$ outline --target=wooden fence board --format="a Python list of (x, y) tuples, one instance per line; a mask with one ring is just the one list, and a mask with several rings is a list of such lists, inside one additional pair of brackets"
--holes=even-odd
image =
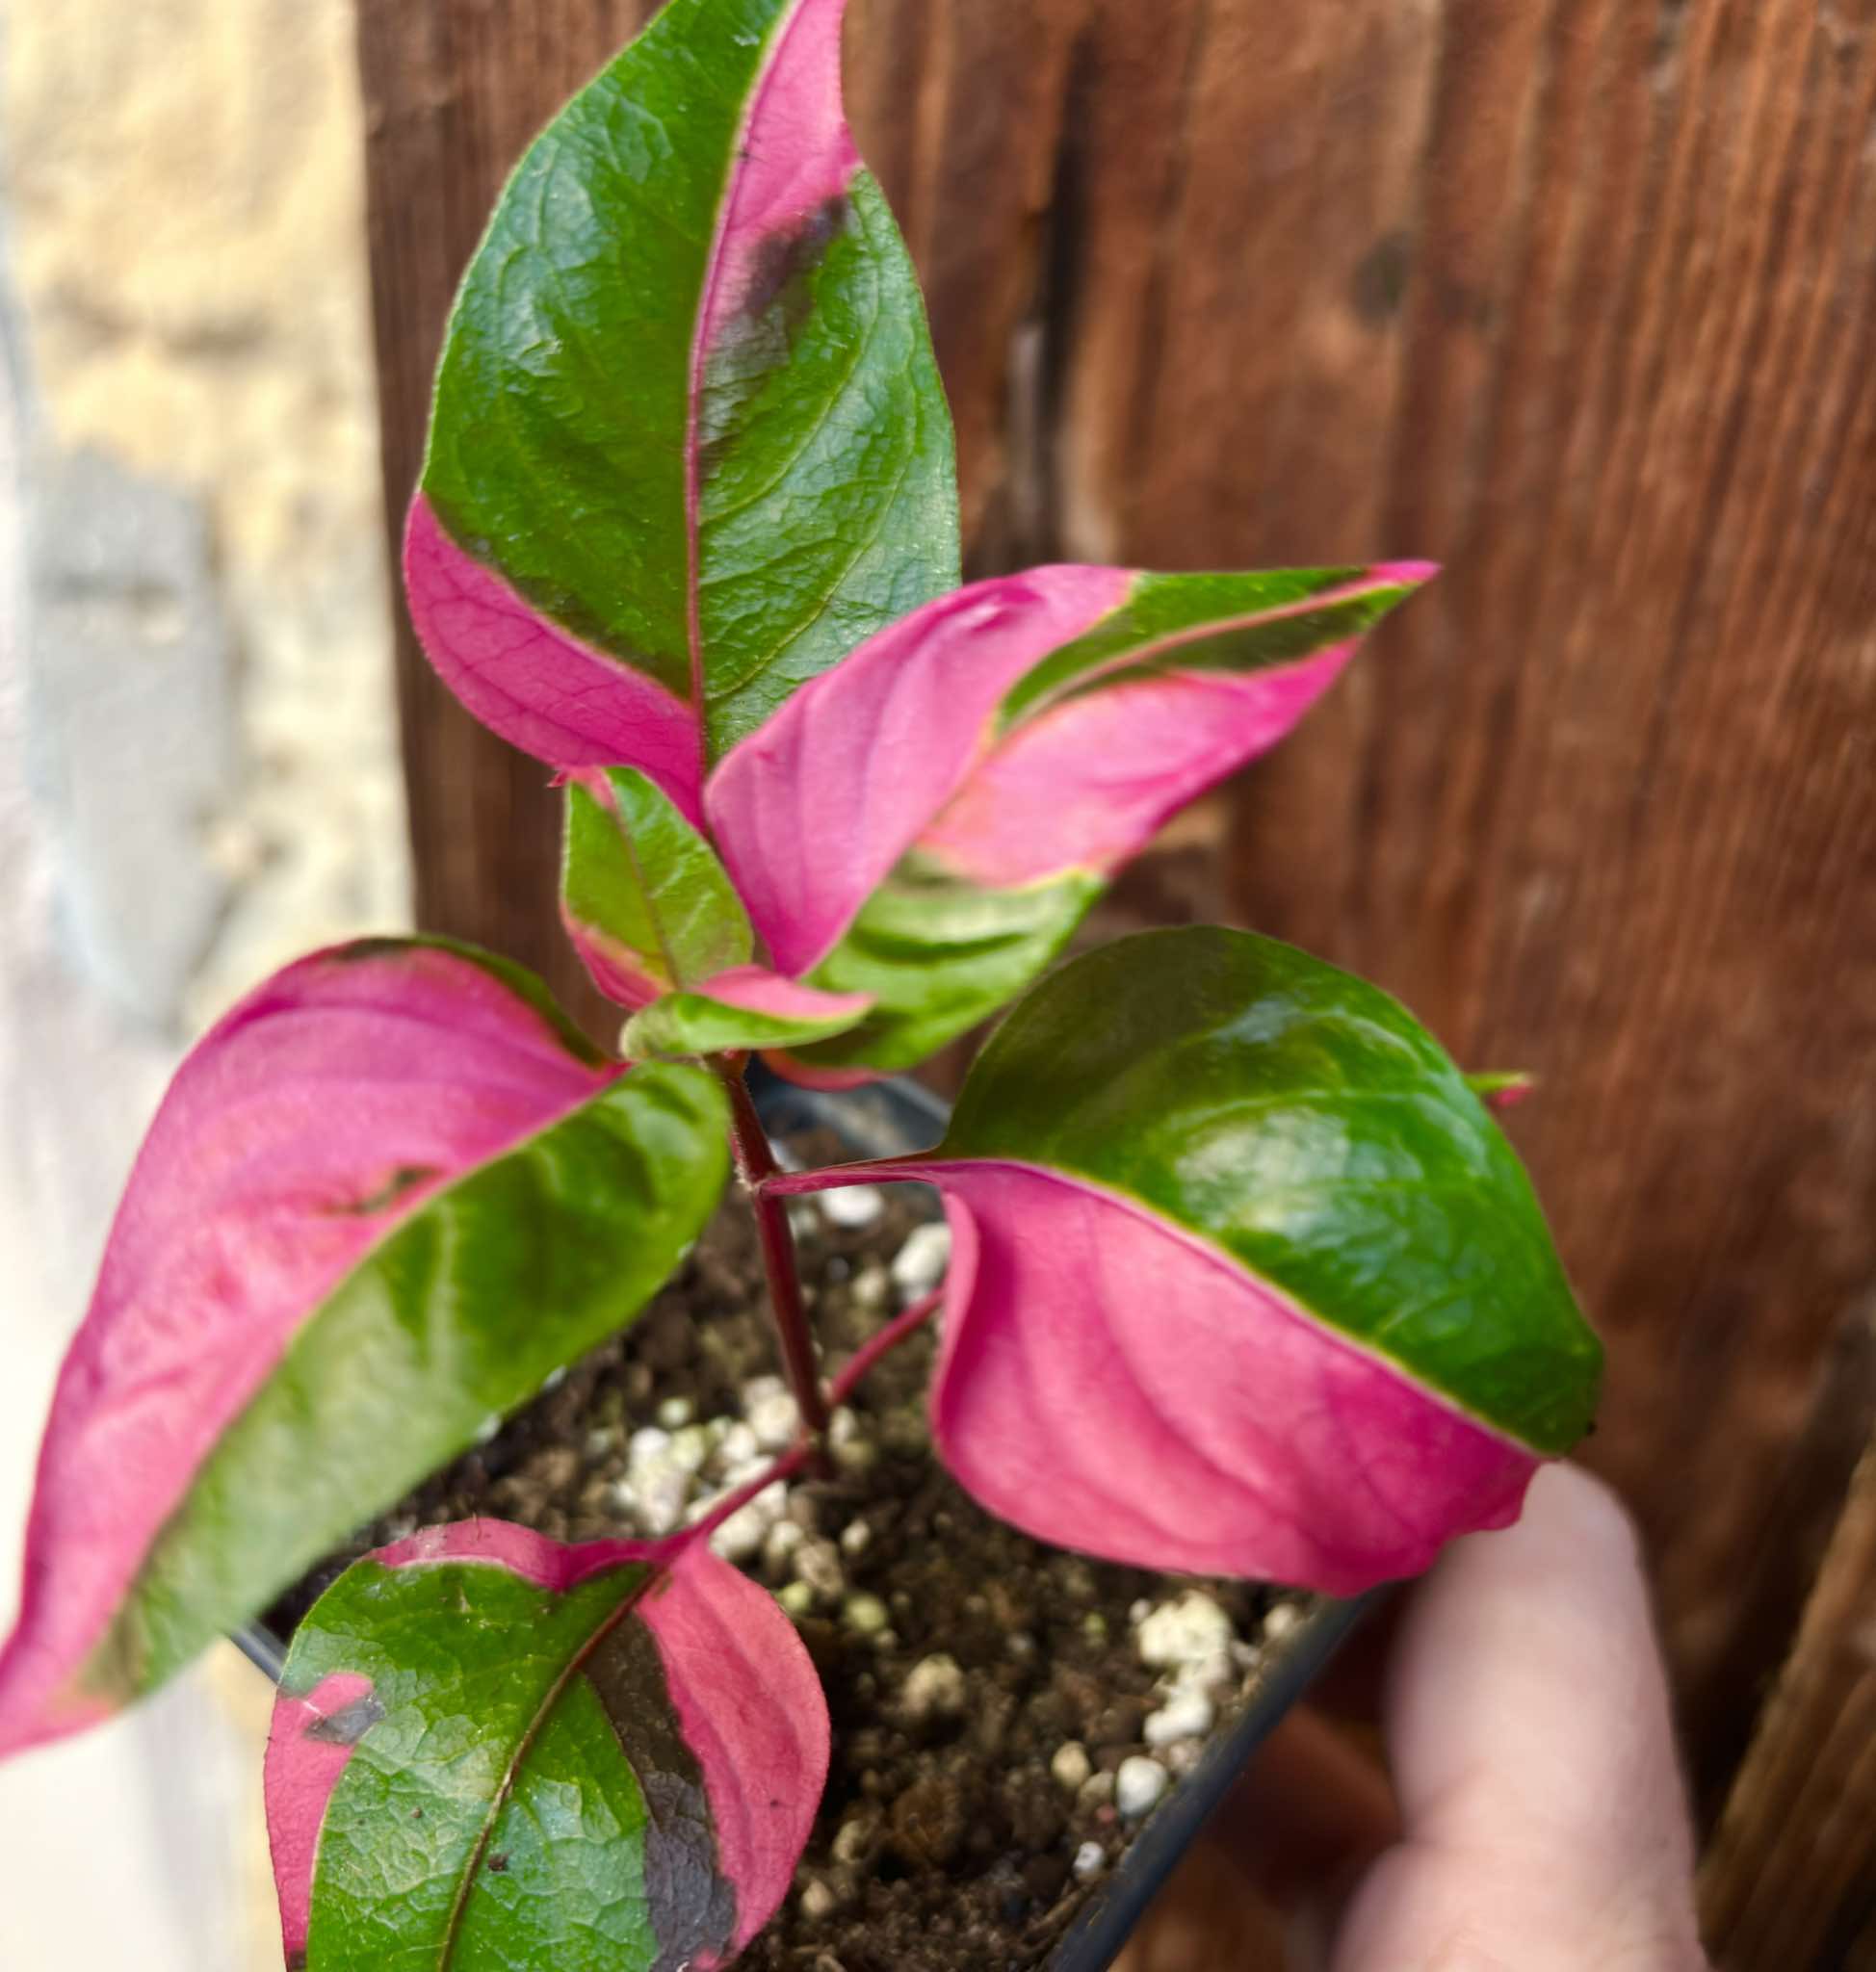
[[(1738, 1593), (1793, 1532), (1781, 1513), (1837, 1314), (1876, 1272), (1876, 0), (1325, 0), (1292, 8), (1222, 0), (854, 0), (850, 73), (855, 127), (907, 223), (957, 413), (973, 568), (1058, 554), (1182, 566), (1432, 555), (1449, 567), (1300, 736), (1181, 837), (1195, 881), (1133, 880), (1130, 908), (1173, 916), (1223, 893), (1237, 916), (1380, 977), (1476, 1065), (1534, 1068), (1545, 1090), (1516, 1125), (1613, 1360), (1595, 1459), (1635, 1503), (1648, 1532), (1705, 1798), (1713, 1802), (1797, 1613)], [(639, 17), (628, 0), (359, 0), (389, 494), (400, 508), (414, 476), (428, 375), (450, 288), (504, 169), (531, 129)], [(548, 898), (552, 820), (539, 770), (503, 755), (443, 699), (405, 642), (401, 664), (424, 919), (542, 960), (557, 949)]]
[[(358, 0), (357, 34), (367, 143), (367, 207), (386, 506), (395, 543), (420, 471), (433, 372), (453, 294), (510, 168), (545, 118), (651, 15), (654, 0)], [(560, 809), (542, 766), (501, 744), (457, 705), (427, 666), (401, 609), (396, 652), (401, 722), (420, 925), (490, 947), (535, 968), (601, 1032), (618, 1024), (589, 989), (559, 928), (554, 903)]]
[(1788, 1664), (1771, 1699), (1703, 1871), (1703, 1926), (1719, 1972), (1863, 1972), (1876, 1965), (1876, 1442), (1872, 1442), (1853, 1483)]

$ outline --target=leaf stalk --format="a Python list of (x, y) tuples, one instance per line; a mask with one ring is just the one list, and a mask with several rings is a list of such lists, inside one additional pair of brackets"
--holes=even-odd
[(776, 1331), (786, 1377), (795, 1400), (805, 1432), (817, 1440), (825, 1436), (830, 1413), (821, 1380), (817, 1347), (806, 1315), (792, 1225), (786, 1204), (764, 1187), (780, 1171), (740, 1064), (718, 1066), (731, 1104), (731, 1142), (739, 1179), (754, 1213), (767, 1281), (771, 1317)]
[[(817, 1460), (821, 1448), (818, 1436), (805, 1432), (765, 1470), (717, 1500), (704, 1517), (684, 1531), (680, 1539), (685, 1545), (709, 1538), (733, 1516), (774, 1484), (792, 1479)], [(831, 1400), (834, 1408), (847, 1401), (864, 1379), (882, 1358), (911, 1336), (937, 1310), (943, 1300), (942, 1289), (930, 1293), (886, 1325), (855, 1354), (832, 1386)]]

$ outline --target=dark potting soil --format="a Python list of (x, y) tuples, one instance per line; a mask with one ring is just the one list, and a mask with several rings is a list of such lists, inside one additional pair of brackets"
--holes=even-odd
[[(1176, 1778), (1196, 1761), (1202, 1738), (1149, 1747), (1144, 1730), (1171, 1674), (1141, 1660), (1138, 1620), (1198, 1590), (1230, 1622), (1230, 1675), (1221, 1719), (1248, 1679), (1277, 1598), (1255, 1585), (1178, 1580), (1088, 1560), (1036, 1544), (980, 1511), (932, 1458), (922, 1405), (936, 1342), (929, 1327), (875, 1365), (839, 1424), (834, 1474), (796, 1482), (724, 1530), (738, 1565), (782, 1596), (821, 1675), (834, 1729), (830, 1780), (792, 1897), (737, 1963), (750, 1972), (1028, 1972), (1042, 1961), (1140, 1826), (1115, 1804), (1122, 1763), (1152, 1757)], [(671, 1284), (626, 1336), (594, 1351), (484, 1443), (428, 1483), (280, 1600), (267, 1621), (283, 1637), (348, 1562), (422, 1525), (486, 1514), (566, 1540), (665, 1534), (690, 1502), (719, 1492), (753, 1467), (752, 1425), (786, 1426), (753, 1228), (741, 1199), (731, 1196)], [(893, 1186), (869, 1224), (840, 1227), (815, 1203), (794, 1207), (812, 1319), (833, 1371), (911, 1295), (889, 1272), (910, 1235), (933, 1217), (925, 1193)], [(840, 1156), (837, 1145), (802, 1142), (817, 1162)]]

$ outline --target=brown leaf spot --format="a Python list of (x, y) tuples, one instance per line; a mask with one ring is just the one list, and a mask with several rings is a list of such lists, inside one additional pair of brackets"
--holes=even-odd
[(331, 1209), (345, 1215), (373, 1216), (388, 1209), (412, 1189), (443, 1175), (438, 1167), (424, 1165), (404, 1165), (396, 1168), (374, 1191), (363, 1198)]
[(850, 204), (845, 195), (837, 195), (821, 205), (795, 228), (767, 236), (755, 252), (741, 312), (751, 319), (763, 316), (779, 300), (798, 289), (803, 280), (821, 264), (830, 244), (846, 226)]
[(356, 1745), (370, 1728), (385, 1716), (384, 1708), (375, 1696), (368, 1693), (354, 1700), (327, 1717), (320, 1720), (308, 1726), (304, 1736), (317, 1742), (349, 1747)]
[(326, 964), (347, 965), (383, 958), (399, 958), (410, 955), (413, 949), (412, 941), (383, 936), (374, 936), (357, 939), (334, 948), (326, 954)]

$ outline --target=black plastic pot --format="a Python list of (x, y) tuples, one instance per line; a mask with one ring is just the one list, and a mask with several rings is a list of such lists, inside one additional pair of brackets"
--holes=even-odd
[[(1195, 1769), (1167, 1791), (1112, 1872), (1101, 1882), (1043, 1967), (1043, 1972), (1106, 1972), (1186, 1852), (1241, 1774), (1253, 1753), (1325, 1666), (1366, 1610), (1366, 1601), (1338, 1602), (1318, 1599), (1265, 1661), (1259, 1683), (1238, 1716), (1211, 1741)], [(902, 1155), (938, 1142), (949, 1114), (941, 1101), (910, 1081), (888, 1081), (835, 1095), (806, 1090), (765, 1077), (756, 1082), (757, 1106), (769, 1132), (779, 1139), (804, 1129), (821, 1128), (835, 1131), (857, 1157)], [(275, 1634), (256, 1623), (237, 1633), (234, 1641), (270, 1678), (277, 1681), (285, 1662), (285, 1645)]]

